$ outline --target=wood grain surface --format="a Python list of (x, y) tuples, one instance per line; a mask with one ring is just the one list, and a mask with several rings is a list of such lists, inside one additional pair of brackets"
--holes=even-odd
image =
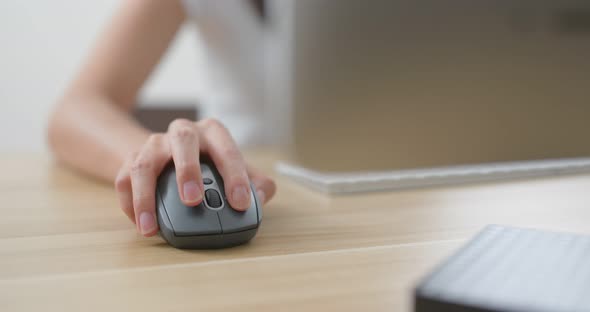
[[(590, 233), (590, 176), (583, 175), (435, 188), (338, 196), (330, 196), (310, 190), (280, 176), (275, 176), (279, 187), (276, 198), (264, 208), (264, 219), (258, 235), (250, 244), (228, 249), (209, 251), (191, 251), (172, 249), (158, 237), (143, 239), (120, 210), (112, 186), (79, 175), (56, 163), (46, 155), (24, 154), (2, 154), (0, 161), (0, 311), (283, 311), (411, 311), (412, 289), (420, 278), (487, 224), (501, 224)], [(274, 176), (273, 165), (280, 155), (271, 149), (246, 152), (249, 161)]]

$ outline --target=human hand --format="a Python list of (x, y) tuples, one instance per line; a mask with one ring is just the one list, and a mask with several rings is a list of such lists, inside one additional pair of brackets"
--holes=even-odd
[(167, 133), (156, 133), (151, 135), (136, 154), (130, 155), (120, 169), (115, 182), (115, 186), (122, 210), (136, 225), (138, 231), (146, 237), (155, 235), (159, 231), (155, 212), (155, 198), (156, 185), (159, 174), (171, 160), (174, 162), (180, 199), (186, 206), (195, 206), (202, 202), (204, 191), (199, 159), (201, 153), (208, 154), (223, 178), (229, 202), (235, 210), (244, 211), (250, 207), (250, 181), (254, 184), (259, 200), (264, 204), (274, 196), (276, 186), (274, 181), (246, 164), (235, 142), (225, 127), (218, 120), (210, 119), (194, 122), (183, 119), (177, 119), (170, 124)]

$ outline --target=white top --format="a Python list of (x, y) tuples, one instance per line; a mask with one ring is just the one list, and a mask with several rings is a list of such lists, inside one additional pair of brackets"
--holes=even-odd
[(217, 118), (228, 128), (239, 145), (253, 145), (273, 142), (273, 130), (274, 120), (266, 99), (267, 75), (267, 27), (247, 1), (191, 0), (183, 0), (187, 15), (195, 23), (204, 47), (205, 67), (197, 69), (204, 72), (207, 79), (201, 97), (201, 116)]

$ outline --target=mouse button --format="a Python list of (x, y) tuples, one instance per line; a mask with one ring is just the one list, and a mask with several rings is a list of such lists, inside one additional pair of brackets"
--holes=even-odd
[[(245, 211), (237, 211), (230, 207), (227, 207), (217, 212), (219, 216), (223, 233), (230, 233), (239, 232), (258, 227), (258, 214), (255, 206), (251, 207)], [(254, 204), (254, 198), (251, 192), (251, 199)]]
[(212, 234), (221, 234), (221, 226), (219, 220), (215, 211), (211, 211), (205, 207), (203, 203), (193, 207), (186, 206), (181, 200), (179, 196), (176, 180), (176, 175), (173, 173), (166, 177), (167, 184), (164, 185), (158, 190), (163, 204), (169, 217), (170, 222), (176, 236), (186, 236)]

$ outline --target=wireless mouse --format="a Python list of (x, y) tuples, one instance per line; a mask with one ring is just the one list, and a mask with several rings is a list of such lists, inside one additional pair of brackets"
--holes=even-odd
[(161, 236), (171, 245), (177, 248), (188, 249), (210, 249), (230, 247), (248, 242), (255, 236), (261, 223), (262, 215), (261, 204), (256, 196), (256, 191), (251, 183), (251, 206), (245, 212), (237, 211), (232, 208), (226, 198), (223, 180), (211, 160), (201, 160), (201, 168), (205, 191), (205, 195), (202, 203), (193, 207), (184, 205), (179, 196), (174, 165), (170, 164), (165, 168), (158, 178), (156, 194), (156, 212)]

